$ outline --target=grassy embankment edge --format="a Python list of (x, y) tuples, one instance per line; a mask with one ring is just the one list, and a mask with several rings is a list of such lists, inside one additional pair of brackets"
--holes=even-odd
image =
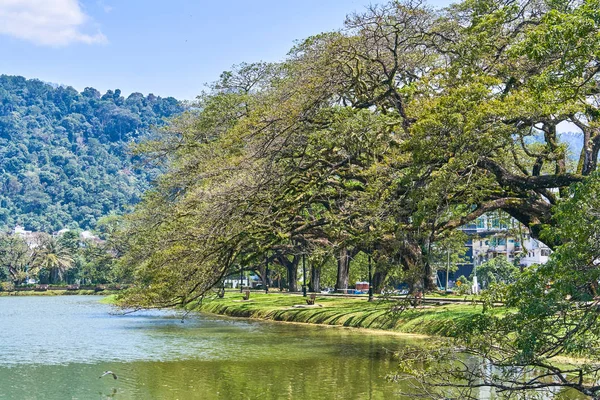
[[(275, 293), (266, 294), (252, 291), (250, 301), (243, 301), (240, 293), (227, 292), (224, 298), (206, 297), (200, 305), (191, 306), (187, 310), (225, 316), (279, 322), (309, 324), (356, 328), (375, 331), (445, 337), (457, 337), (472, 329), (474, 318), (483, 311), (481, 305), (468, 303), (401, 309), (397, 301), (378, 300), (373, 302), (367, 302), (366, 298), (316, 297), (317, 306), (308, 308), (293, 308), (297, 305), (306, 306), (305, 298), (300, 295), (283, 295)], [(118, 294), (102, 298), (101, 303), (119, 306)], [(499, 308), (493, 312), (503, 313), (505, 309)]]
[[(294, 308), (293, 306), (306, 304), (303, 297), (292, 295), (266, 294), (252, 293), (250, 301), (242, 301), (240, 294), (227, 293), (224, 299), (215, 298), (205, 299), (200, 306), (195, 306), (192, 310), (206, 313), (271, 321), (326, 325), (376, 330), (382, 330), (399, 333), (447, 337), (457, 337), (472, 329), (472, 323), (476, 316), (482, 312), (482, 306), (473, 304), (458, 304), (412, 308), (401, 310), (397, 301), (378, 300), (370, 303), (365, 299), (322, 297), (315, 298), (319, 307), (303, 308)], [(498, 308), (499, 313), (504, 311)]]

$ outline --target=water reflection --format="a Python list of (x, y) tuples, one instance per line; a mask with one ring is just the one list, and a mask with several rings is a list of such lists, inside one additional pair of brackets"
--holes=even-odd
[[(402, 398), (402, 386), (385, 381), (385, 376), (396, 368), (391, 352), (407, 344), (407, 339), (385, 335), (364, 335), (341, 329), (243, 321), (203, 316), (189, 319), (182, 325), (178, 314), (155, 312), (120, 316), (110, 315), (110, 307), (97, 303), (97, 298), (89, 297), (23, 298), (0, 298), (0, 320), (3, 328), (0, 332), (0, 398), (15, 399), (87, 399), (91, 398), (140, 399), (378, 399)], [(97, 378), (106, 370), (115, 371), (119, 380)]]

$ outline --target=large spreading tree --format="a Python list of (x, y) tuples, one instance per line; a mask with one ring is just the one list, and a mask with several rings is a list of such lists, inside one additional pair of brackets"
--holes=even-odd
[[(432, 277), (435, 245), (461, 226), (490, 211), (503, 210), (529, 228), (532, 237), (539, 238), (544, 227), (556, 225), (553, 209), (568, 197), (568, 186), (594, 173), (600, 142), (598, 131), (598, 2), (467, 0), (443, 10), (435, 10), (416, 2), (391, 2), (348, 17), (344, 30), (313, 36), (292, 49), (287, 60), (279, 64), (244, 64), (223, 75), (210, 91), (200, 97), (198, 107), (174, 121), (159, 140), (143, 144), (139, 151), (166, 163), (167, 173), (129, 220), (129, 253), (123, 261), (142, 282), (134, 300), (146, 305), (184, 303), (200, 297), (225, 276), (243, 267), (259, 271), (265, 263), (276, 262), (294, 270), (301, 255), (329, 247), (338, 260), (338, 288), (346, 287), (351, 256), (362, 250), (397, 265), (413, 288), (434, 289)], [(566, 122), (580, 128), (583, 146), (578, 162), (572, 162), (558, 132)], [(552, 248), (560, 242), (546, 240)]]
[[(598, 184), (595, 176), (600, 148), (600, 2), (596, 0), (465, 0), (440, 11), (410, 0), (390, 2), (348, 17), (344, 29), (312, 37), (297, 45), (280, 64), (243, 64), (228, 72), (199, 100), (198, 107), (175, 120), (158, 141), (143, 143), (138, 150), (164, 165), (167, 171), (128, 220), (122, 233), (122, 267), (137, 283), (124, 300), (127, 305), (150, 307), (184, 304), (200, 299), (225, 277), (245, 269), (255, 270), (267, 280), (266, 264), (277, 263), (288, 269), (288, 280), (295, 280), (299, 260), (308, 255), (316, 264), (334, 254), (337, 260), (337, 288), (346, 288), (352, 257), (360, 252), (373, 256), (381, 281), (392, 271), (401, 275), (414, 291), (434, 289), (432, 274), (439, 262), (439, 249), (452, 240), (457, 229), (490, 211), (505, 212), (558, 252), (547, 266), (528, 270), (518, 279), (499, 279), (488, 306), (459, 346), (485, 360), (489, 369), (458, 357), (453, 365), (429, 354), (414, 360), (438, 367), (436, 384), (444, 390), (451, 385), (459, 396), (471, 396), (473, 387), (492, 387), (499, 391), (532, 394), (569, 388), (598, 399), (596, 351), (597, 343), (597, 244)], [(556, 364), (556, 356), (564, 353), (592, 357), (583, 366), (564, 368)], [(561, 138), (561, 131), (569, 127), (579, 133), (581, 152), (573, 155)], [(505, 314), (489, 311), (499, 297), (512, 309)]]

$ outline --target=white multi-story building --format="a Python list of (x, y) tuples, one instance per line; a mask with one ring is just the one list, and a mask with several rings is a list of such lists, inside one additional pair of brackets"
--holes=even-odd
[(527, 233), (518, 238), (511, 235), (507, 232), (486, 234), (472, 239), (472, 244), (473, 264), (477, 266), (495, 257), (506, 257), (509, 262), (516, 262), (520, 265), (526, 267), (535, 264), (542, 264), (547, 262), (552, 251), (546, 245), (538, 240), (531, 238)]
[(535, 264), (543, 264), (547, 262), (551, 253), (552, 252), (550, 248), (541, 242), (535, 239), (529, 239), (529, 243), (524, 246), (525, 251), (526, 249), (526, 255), (520, 259), (520, 264), (525, 266), (529, 266)]
[(465, 244), (466, 251), (463, 257), (463, 261), (456, 265), (456, 271), (452, 272), (446, 278), (446, 271), (438, 270), (437, 277), (441, 287), (447, 278), (451, 288), (454, 280), (461, 276), (470, 277), (478, 266), (495, 257), (505, 257), (508, 261), (524, 268), (536, 264), (543, 264), (547, 262), (552, 250), (542, 242), (531, 237), (527, 229), (511, 217), (496, 212), (483, 215), (472, 223), (460, 228), (469, 237)]
[(467, 277), (471, 275), (475, 267), (495, 257), (502, 256), (511, 262), (515, 262), (519, 265), (525, 267), (535, 264), (542, 264), (548, 261), (551, 251), (544, 243), (530, 237), (527, 229), (517, 221), (507, 215), (495, 212), (483, 215), (472, 223), (461, 228), (469, 237), (465, 245), (467, 249), (464, 262), (458, 265), (458, 270), (453, 274), (455, 278), (463, 275)]

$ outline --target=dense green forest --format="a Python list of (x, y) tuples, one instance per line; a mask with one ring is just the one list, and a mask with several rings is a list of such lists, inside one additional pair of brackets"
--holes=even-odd
[(1, 75), (0, 80), (0, 231), (4, 231), (16, 224), (24, 225), (27, 230), (51, 232), (65, 227), (86, 229), (94, 227), (98, 218), (111, 213), (120, 213), (139, 200), (141, 195), (158, 171), (154, 168), (136, 168), (136, 160), (130, 155), (130, 144), (148, 136), (154, 127), (161, 126), (165, 119), (183, 111), (183, 105), (172, 97), (165, 98), (137, 93), (124, 97), (119, 89), (102, 94), (94, 88), (86, 88), (80, 93), (72, 87), (54, 86), (38, 80), (28, 80), (23, 77)]

